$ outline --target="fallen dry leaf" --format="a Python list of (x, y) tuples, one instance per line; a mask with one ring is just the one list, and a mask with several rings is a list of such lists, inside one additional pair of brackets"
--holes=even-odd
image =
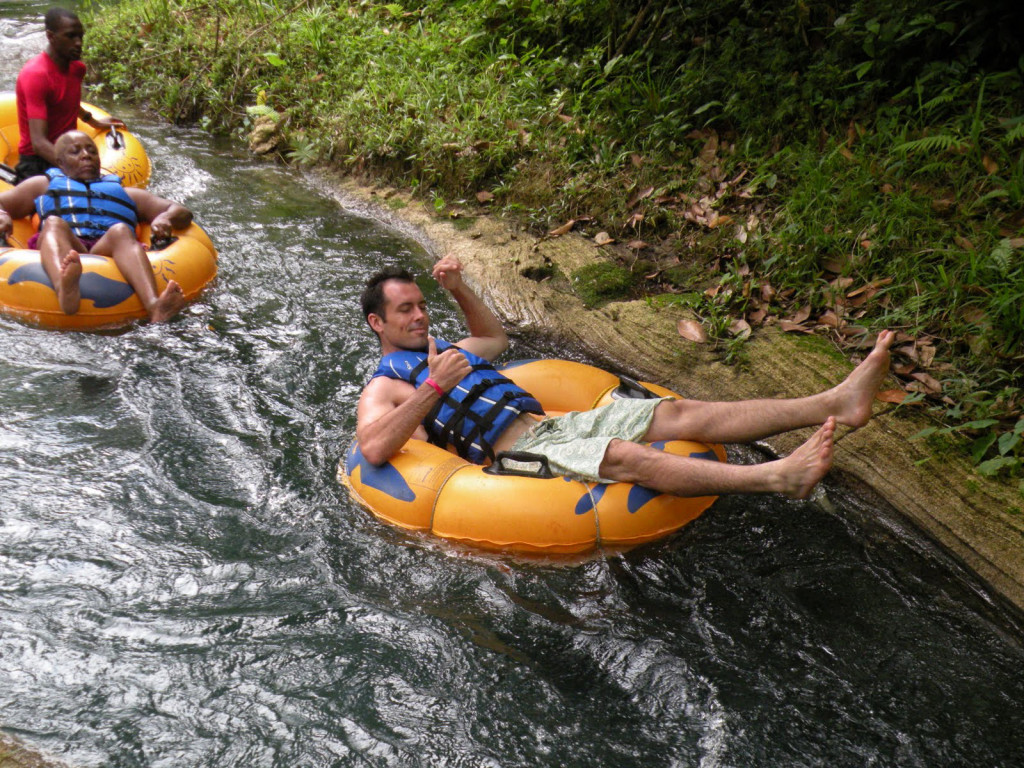
[(739, 318), (732, 321), (729, 326), (729, 332), (736, 337), (742, 339), (749, 337), (752, 331), (751, 327), (747, 321), (741, 318)]
[(982, 163), (988, 175), (992, 175), (998, 172), (1000, 166), (986, 154), (982, 159)]
[(813, 333), (813, 329), (801, 324), (784, 319), (779, 322), (780, 329), (785, 332), (799, 332), (808, 334)]
[(642, 200), (650, 196), (654, 192), (654, 187), (651, 186), (634, 194), (627, 203), (627, 208), (632, 208)]
[(561, 236), (571, 231), (577, 220), (571, 219), (561, 226), (553, 230), (549, 231), (549, 235), (553, 237)]
[(792, 315), (788, 320), (796, 324), (801, 324), (808, 320), (811, 313), (811, 309), (810, 305), (806, 305)]
[(648, 243), (642, 240), (631, 240), (627, 245), (628, 248), (632, 250), (641, 250), (650, 246)]
[(919, 358), (918, 350), (915, 344), (909, 344), (891, 348), (893, 352), (901, 355), (915, 362), (917, 362)]
[(712, 131), (700, 153), (700, 159), (706, 164), (710, 164), (714, 161), (718, 148), (719, 143), (717, 134)]
[(605, 245), (615, 242), (615, 239), (610, 236), (606, 231), (602, 231), (595, 234), (594, 241), (595, 245), (599, 247)]
[(953, 238), (954, 242), (961, 248), (966, 251), (974, 252), (975, 248), (974, 244), (968, 239), (960, 235), (955, 235)]
[(900, 390), (885, 390), (877, 393), (874, 398), (880, 401), (888, 403), (900, 404), (907, 398), (907, 392)]
[(680, 336), (696, 343), (706, 343), (707, 339), (706, 333), (702, 325), (698, 322), (694, 320), (680, 320), (677, 324), (677, 329)]
[(941, 394), (942, 390), (942, 385), (938, 380), (926, 373), (920, 372), (915, 372), (910, 376), (925, 386), (930, 394)]
[(817, 318), (817, 322), (830, 327), (837, 328), (842, 324), (841, 318), (834, 312), (828, 309)]
[(836, 277), (829, 285), (834, 289), (844, 291), (852, 285), (855, 280), (851, 277)]
[(753, 311), (748, 314), (748, 321), (755, 325), (761, 325), (766, 317), (767, 313), (765, 309), (761, 308)]
[(845, 295), (849, 298), (853, 298), (863, 292), (869, 292), (873, 295), (877, 290), (879, 288), (892, 283), (893, 282), (892, 278), (885, 278), (873, 281), (865, 285), (851, 291)]
[(986, 313), (979, 307), (967, 307), (960, 312), (962, 318), (967, 322), (979, 326), (988, 324), (988, 318)]
[(481, 203), (486, 203), (490, 202), (494, 200), (494, 195), (490, 192), (485, 190), (481, 190), (476, 195), (476, 199)]

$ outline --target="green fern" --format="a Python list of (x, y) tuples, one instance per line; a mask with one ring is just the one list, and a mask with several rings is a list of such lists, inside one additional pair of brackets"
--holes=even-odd
[(247, 114), (254, 119), (263, 116), (268, 116), (275, 122), (279, 122), (281, 119), (281, 115), (271, 107), (265, 104), (258, 104), (245, 107)]
[(911, 154), (919, 152), (930, 153), (952, 150), (960, 150), (963, 146), (962, 141), (956, 137), (949, 134), (939, 134), (932, 136), (927, 136), (920, 139), (905, 142), (894, 147), (894, 151), (901, 154)]
[(947, 90), (922, 105), (922, 111), (929, 111), (936, 107), (953, 103), (955, 99), (954, 94)]
[(1011, 144), (1024, 138), (1024, 120), (1022, 120), (1008, 129), (1005, 139), (1007, 143)]

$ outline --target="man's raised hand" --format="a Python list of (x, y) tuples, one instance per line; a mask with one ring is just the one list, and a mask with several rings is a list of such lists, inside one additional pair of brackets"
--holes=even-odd
[(434, 265), (432, 272), (433, 277), (437, 280), (444, 289), (450, 292), (459, 288), (462, 284), (462, 271), (463, 267), (458, 258), (451, 256), (445, 256)]

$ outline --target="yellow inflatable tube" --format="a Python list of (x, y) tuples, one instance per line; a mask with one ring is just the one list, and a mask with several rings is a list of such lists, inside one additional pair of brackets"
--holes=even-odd
[[(0, 242), (0, 312), (43, 328), (86, 330), (123, 326), (148, 315), (138, 296), (120, 273), (112, 258), (88, 254), (81, 254), (83, 273), (80, 282), (82, 301), (79, 311), (71, 316), (61, 311), (51, 282), (43, 269), (38, 251), (24, 248), (36, 228), (29, 218), (14, 220), (14, 229), (6, 244)], [(193, 300), (217, 273), (217, 252), (206, 233), (194, 222), (187, 229), (174, 231), (171, 244), (159, 250), (151, 248), (148, 253), (156, 278), (158, 291), (162, 291), (172, 278), (179, 283), (188, 301)], [(143, 223), (137, 230), (140, 241), (151, 247), (150, 227)], [(0, 181), (0, 193), (10, 186)]]
[[(377, 468), (367, 462), (354, 442), (338, 470), (339, 480), (349, 488), (354, 498), (378, 517), (392, 524), (487, 549), (534, 553), (579, 554), (599, 548), (623, 549), (668, 536), (700, 515), (715, 501), (715, 497), (679, 498), (627, 483), (593, 484), (550, 475), (539, 462), (503, 455), (490, 468), (472, 464), (445, 450), (419, 440), (410, 440), (391, 461)], [(598, 407), (619, 396), (679, 396), (654, 384), (638, 384), (584, 364), (561, 360), (535, 360), (511, 364), (501, 372), (538, 398), (549, 415)], [(722, 446), (680, 441), (653, 444), (655, 448), (679, 455), (718, 461), (727, 460)]]
[[(100, 152), (101, 168), (104, 174), (114, 173), (120, 176), (124, 185), (143, 188), (148, 185), (151, 175), (151, 164), (147, 154), (138, 139), (126, 130), (99, 130), (79, 120), (77, 128), (94, 138)], [(20, 134), (17, 117), (16, 96), (14, 92), (1, 92), (0, 97), (0, 161), (13, 169), (19, 160), (18, 150)], [(82, 106), (96, 117), (108, 117), (109, 113), (95, 106), (83, 102)]]

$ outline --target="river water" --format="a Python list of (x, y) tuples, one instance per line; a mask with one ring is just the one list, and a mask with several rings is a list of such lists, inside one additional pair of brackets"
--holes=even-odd
[[(388, 528), (351, 502), (335, 480), (335, 468), (353, 434), (355, 402), (377, 351), (357, 309), (359, 285), (384, 264), (427, 265), (430, 255), (413, 239), (345, 210), (305, 175), (249, 156), (234, 143), (162, 123), (152, 115), (104, 103), (142, 138), (154, 160), (154, 192), (185, 201), (220, 249), (220, 275), (214, 287), (172, 324), (104, 334), (46, 332), (0, 318), (0, 728), (75, 766), (258, 767), (333, 766), (1020, 766), (1024, 751), (1024, 659), (1017, 620), (989, 602), (961, 569), (884, 510), (826, 485), (832, 505), (764, 499), (726, 498), (674, 539), (627, 553), (573, 565), (477, 554)], [(0, 28), (0, 87), (10, 89), (21, 61), (40, 49), (39, 3), (5, 3)], [(458, 334), (458, 317), (435, 291), (440, 335)]]

